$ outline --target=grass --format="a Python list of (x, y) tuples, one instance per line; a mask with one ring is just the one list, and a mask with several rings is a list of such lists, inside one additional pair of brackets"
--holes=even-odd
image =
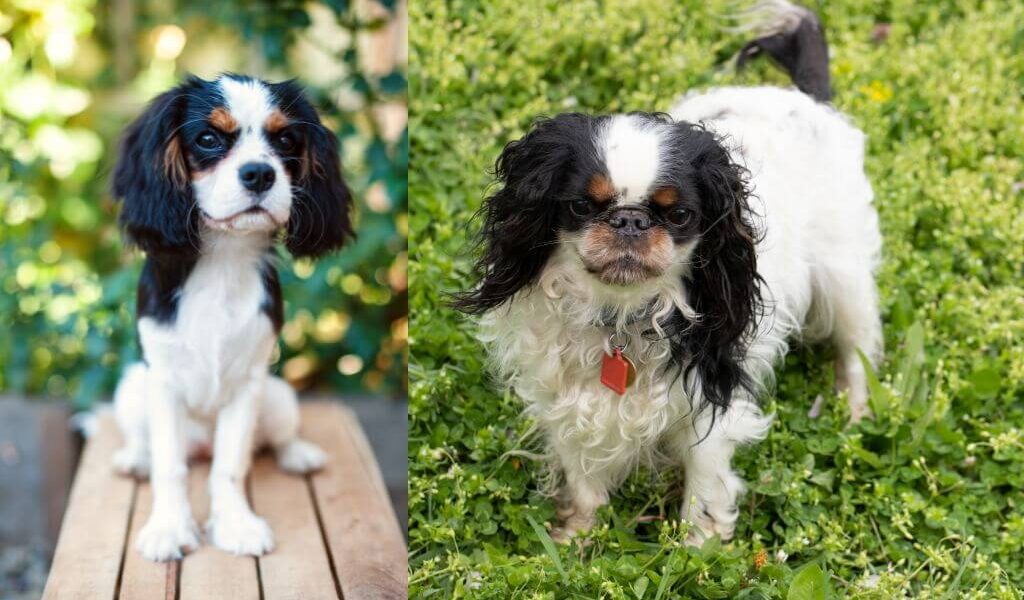
[[(1020, 598), (1024, 577), (1024, 349), (1024, 112), (1024, 4), (1017, 2), (826, 2), (819, 5), (832, 46), (835, 104), (868, 133), (867, 163), (886, 240), (879, 278), (888, 354), (870, 389), (877, 419), (846, 430), (844, 401), (833, 394), (831, 357), (825, 348), (796, 348), (779, 367), (777, 387), (763, 404), (778, 416), (767, 441), (740, 453), (734, 463), (749, 485), (734, 541), (695, 549), (682, 546), (687, 526), (679, 522), (680, 474), (638, 472), (615, 495), (584, 545), (554, 546), (545, 531), (554, 520), (554, 504), (537, 492), (541, 465), (531, 460), (537, 441), (516, 397), (499, 393), (485, 372), (473, 322), (445, 307), (444, 293), (469, 286), (471, 216), (489, 187), (492, 162), (506, 142), (522, 135), (534, 117), (566, 111), (666, 110), (686, 90), (733, 83), (789, 83), (764, 64), (740, 76), (727, 63), (744, 40), (723, 27), (727, 4), (633, 0), (618, 2), (488, 2), (420, 0), (412, 3), (412, 132), (411, 215), (410, 596), (425, 598), (823, 598), (827, 597)], [(807, 417), (818, 394), (826, 400), (820, 418)], [(879, 24), (891, 24), (881, 42)]]

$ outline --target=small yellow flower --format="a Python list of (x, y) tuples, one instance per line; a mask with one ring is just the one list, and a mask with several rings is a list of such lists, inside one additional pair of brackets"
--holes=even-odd
[(861, 86), (859, 91), (867, 96), (871, 101), (882, 103), (886, 102), (892, 98), (893, 94), (893, 90), (889, 85), (877, 80), (873, 80), (868, 86)]

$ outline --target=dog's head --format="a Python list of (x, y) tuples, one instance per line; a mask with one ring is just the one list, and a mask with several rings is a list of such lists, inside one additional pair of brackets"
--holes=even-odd
[(287, 248), (296, 256), (317, 256), (340, 247), (351, 232), (349, 215), (350, 193), (342, 177), (336, 137), (325, 127), (297, 84), (290, 81), (274, 84), (243, 76), (225, 75), (211, 82), (191, 76), (181, 85), (157, 97), (126, 132), (114, 175), (113, 192), (124, 201), (120, 219), (128, 240), (149, 253), (196, 253), (202, 227), (238, 235), (269, 234), (285, 227)]
[(760, 301), (753, 228), (750, 219), (744, 170), (733, 162), (725, 147), (703, 127), (647, 112), (613, 116), (564, 115), (537, 121), (524, 138), (508, 144), (495, 165), (500, 187), (483, 205), (485, 252), (478, 265), (481, 281), (476, 288), (460, 297), (456, 306), (477, 314), (499, 306), (538, 280), (557, 255), (560, 269), (574, 270), (573, 278), (595, 289), (594, 297), (631, 297), (652, 302), (670, 281), (682, 286), (685, 304), (662, 323), (679, 364), (698, 371), (706, 400), (725, 406), (732, 389), (744, 379), (740, 365), (744, 338), (757, 314)]

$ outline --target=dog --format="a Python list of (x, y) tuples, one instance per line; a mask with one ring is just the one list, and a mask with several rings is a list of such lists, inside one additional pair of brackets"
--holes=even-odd
[(274, 83), (228, 73), (210, 82), (193, 76), (156, 98), (125, 133), (113, 177), (113, 195), (123, 202), (119, 220), (126, 242), (147, 254), (137, 290), (137, 331), (143, 360), (126, 368), (115, 393), (114, 413), (126, 443), (114, 456), (114, 466), (121, 473), (150, 478), (153, 494), (152, 514), (137, 536), (137, 550), (152, 561), (174, 560), (199, 545), (199, 531), (191, 513), (186, 484), (188, 458), (212, 450), (208, 539), (214, 546), (238, 555), (261, 555), (273, 549), (273, 535), (266, 522), (252, 512), (243, 488), (254, 447), (271, 446), (281, 469), (300, 474), (323, 467), (326, 455), (319, 447), (298, 437), (299, 413), (294, 390), (268, 372), (283, 319), (283, 302), (276, 268), (278, 236), (292, 256), (315, 258), (341, 247), (352, 234), (350, 216), (351, 194), (342, 176), (338, 143), (294, 81)]
[(496, 191), (481, 205), (481, 255), (475, 266), (476, 286), (456, 295), (454, 306), (476, 316), (493, 371), (526, 402), (527, 411), (542, 431), (556, 478), (560, 521), (552, 536), (563, 541), (594, 526), (596, 510), (638, 465), (683, 467), (685, 492), (681, 516), (692, 524), (687, 541), (695, 545), (716, 534), (726, 541), (734, 535), (743, 483), (730, 466), (735, 447), (764, 439), (772, 422), (756, 404), (791, 339), (831, 341), (837, 349), (836, 380), (847, 395), (851, 422), (867, 416), (867, 377), (861, 353), (875, 366), (882, 356), (883, 340), (874, 274), (882, 250), (871, 185), (864, 172), (864, 135), (831, 105), (827, 46), (819, 20), (810, 10), (779, 0), (759, 4), (750, 14), (759, 36), (740, 51), (739, 66), (762, 53), (787, 70), (799, 89), (726, 87), (684, 96), (668, 114), (638, 112), (604, 116), (572, 113), (536, 120), (525, 136), (506, 145), (496, 163)]

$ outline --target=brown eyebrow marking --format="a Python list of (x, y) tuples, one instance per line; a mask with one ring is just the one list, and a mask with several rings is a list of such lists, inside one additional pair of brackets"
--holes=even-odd
[(267, 118), (264, 124), (265, 130), (271, 133), (275, 133), (288, 125), (290, 121), (284, 113), (279, 110), (275, 109)]
[(610, 202), (616, 197), (616, 191), (612, 183), (608, 177), (601, 172), (592, 176), (587, 187), (587, 191), (594, 200), (602, 205)]
[(229, 133), (233, 132), (238, 129), (239, 125), (237, 121), (225, 107), (216, 107), (211, 113), (208, 120), (211, 125), (224, 132)]
[(667, 208), (673, 205), (678, 201), (679, 195), (677, 190), (672, 187), (662, 187), (655, 191), (652, 197), (654, 203), (663, 208)]

